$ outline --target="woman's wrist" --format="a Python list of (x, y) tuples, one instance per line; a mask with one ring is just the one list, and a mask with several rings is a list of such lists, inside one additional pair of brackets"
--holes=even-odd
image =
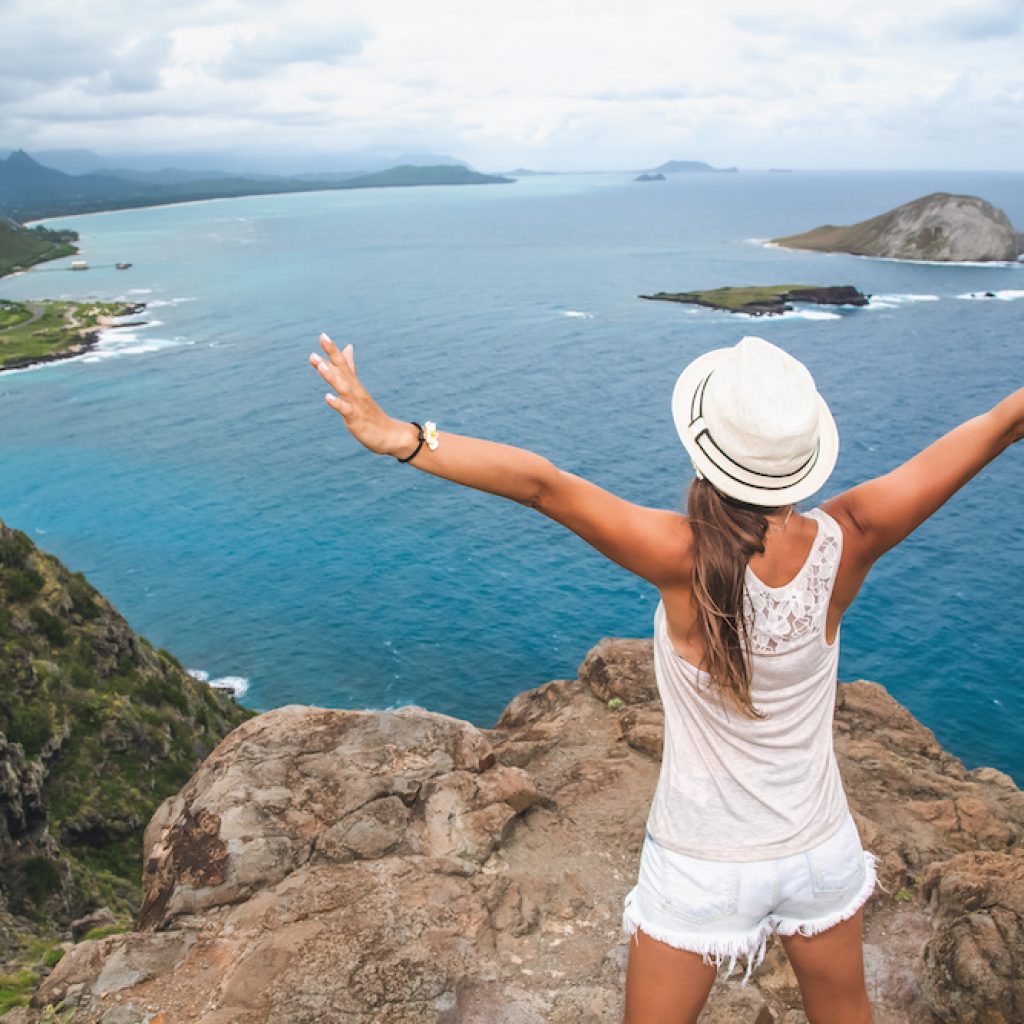
[(387, 445), (382, 453), (399, 458), (404, 458), (412, 453), (420, 441), (417, 427), (411, 421), (402, 421), (393, 419), (389, 427), (389, 437)]

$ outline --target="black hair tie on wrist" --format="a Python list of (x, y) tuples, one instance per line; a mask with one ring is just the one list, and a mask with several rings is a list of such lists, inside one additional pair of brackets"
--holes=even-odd
[(417, 428), (418, 434), (418, 442), (419, 442), (414, 450), (409, 456), (402, 458), (394, 457), (401, 463), (407, 463), (418, 454), (425, 440), (423, 428), (420, 424), (414, 421), (409, 421)]

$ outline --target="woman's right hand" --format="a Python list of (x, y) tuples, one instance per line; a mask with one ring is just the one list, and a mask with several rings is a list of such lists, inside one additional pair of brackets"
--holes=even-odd
[(327, 392), (324, 397), (328, 405), (342, 416), (346, 426), (357, 441), (375, 454), (404, 455), (412, 451), (417, 442), (416, 432), (411, 424), (396, 420), (384, 412), (360, 381), (356, 372), (352, 343), (340, 351), (326, 334), (321, 334), (319, 339), (326, 358), (316, 353), (310, 353), (310, 362), (336, 393)]

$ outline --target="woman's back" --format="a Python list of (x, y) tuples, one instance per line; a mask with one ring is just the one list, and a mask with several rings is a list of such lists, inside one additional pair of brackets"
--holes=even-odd
[(825, 511), (815, 508), (806, 517), (817, 528), (809, 550), (794, 577), (782, 586), (770, 587), (747, 566), (745, 607), (751, 643), (751, 700), (763, 718), (745, 716), (694, 663), (674, 648), (663, 598), (654, 617), (654, 653), (656, 677), (665, 713), (665, 744), (661, 772), (648, 819), (648, 831), (664, 846), (692, 856), (725, 860), (757, 860), (797, 853), (825, 839), (841, 825), (847, 806), (832, 747), (832, 723), (838, 660), (838, 638), (828, 644), (826, 633), (829, 605), (842, 553), (843, 537), (839, 524)]

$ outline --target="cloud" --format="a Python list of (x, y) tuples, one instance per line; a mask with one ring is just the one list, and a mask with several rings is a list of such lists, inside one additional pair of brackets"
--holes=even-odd
[[(480, 166), (640, 167), (674, 156), (738, 166), (909, 165), (964, 164), (1012, 168), (1024, 162), (1024, 133), (1007, 130), (1024, 97), (1024, 68), (1020, 59), (1022, 0), (891, 0), (866, 12), (862, 0), (830, 0), (827, 14), (812, 0), (726, 0), (702, 7), (656, 0), (629, 9), (611, 0), (431, 0), (348, 0), (342, 9), (306, 0), (176, 0), (95, 0), (88, 6), (60, 0), (0, 0), (0, 143), (42, 149), (82, 146), (100, 151), (124, 150), (123, 138), (172, 158), (175, 150), (322, 152), (332, 144), (350, 151), (377, 147), (443, 149)], [(948, 140), (942, 157), (936, 138)]]
[(991, 40), (1007, 40), (1019, 35), (1024, 27), (1024, 4), (1019, 0), (992, 0), (988, 2), (973, 2), (968, 5), (958, 5), (946, 10), (940, 10), (926, 21), (925, 28), (930, 38), (969, 42)]
[(373, 35), (364, 25), (335, 25), (305, 26), (291, 23), (286, 26), (266, 26), (247, 37), (237, 40), (221, 63), (218, 73), (227, 78), (258, 78), (267, 76), (280, 66), (303, 63), (318, 63), (333, 64), (361, 53), (367, 40)]
[(109, 57), (107, 65), (99, 74), (91, 77), (86, 86), (91, 93), (134, 93), (151, 92), (159, 88), (163, 69), (171, 53), (172, 41), (169, 35), (161, 33), (150, 33), (133, 39)]

